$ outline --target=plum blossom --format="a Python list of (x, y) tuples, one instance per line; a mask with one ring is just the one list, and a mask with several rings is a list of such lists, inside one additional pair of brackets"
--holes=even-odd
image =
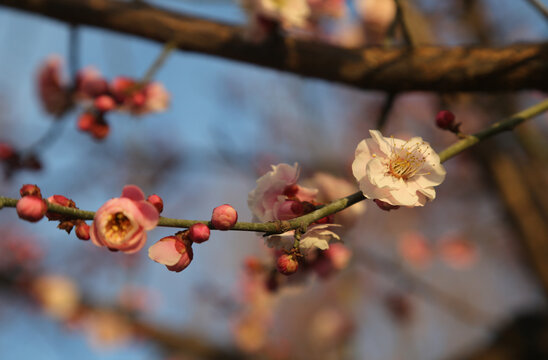
[(284, 28), (288, 28), (295, 27), (300, 28), (305, 27), (311, 11), (307, 0), (242, 0), (241, 3), (243, 7), (250, 16), (252, 23), (260, 17), (281, 23)]
[(31, 283), (31, 291), (36, 300), (39, 302), (44, 312), (56, 319), (61, 320), (67, 320), (73, 316), (77, 311), (80, 304), (80, 294), (76, 285), (70, 278), (59, 275), (44, 275), (37, 278)]
[(159, 214), (157, 210), (153, 205), (146, 201), (144, 194), (140, 188), (134, 185), (128, 185), (123, 188), (122, 197), (111, 199), (99, 208), (95, 215), (90, 234), (92, 242), (97, 246), (106, 246), (110, 249), (117, 250), (127, 253), (134, 253), (140, 250), (144, 245), (146, 241), (146, 231), (150, 230), (156, 227), (159, 219)]
[(355, 159), (352, 165), (353, 173), (359, 184), (359, 188), (367, 198), (380, 200), (391, 205), (412, 207), (417, 206), (424, 206), (428, 200), (433, 200), (436, 195), (434, 187), (442, 183), (446, 174), (444, 167), (440, 164), (440, 158), (429, 145), (418, 136), (406, 141), (399, 139), (383, 137), (378, 130), (369, 130), (372, 138), (363, 140), (358, 144), (355, 154)]
[[(300, 252), (306, 254), (312, 250), (316, 249), (323, 250), (327, 250), (331, 242), (341, 241), (340, 236), (331, 230), (341, 226), (337, 224), (320, 224), (309, 226), (306, 232), (300, 236), (299, 247)], [(270, 236), (265, 241), (268, 247), (279, 249), (282, 249), (288, 251), (292, 249), (295, 241), (295, 231), (291, 230), (284, 233)]]
[(309, 202), (313, 201), (318, 191), (315, 189), (308, 188), (297, 185), (297, 181), (299, 177), (300, 170), (296, 162), (293, 166), (283, 163), (276, 165), (272, 165), (272, 170), (267, 173), (257, 180), (257, 187), (248, 194), (248, 205), (254, 217), (262, 222), (277, 220), (285, 220), (302, 215), (302, 208), (299, 207), (298, 202)]
[(381, 43), (385, 35), (396, 16), (397, 8), (394, 0), (355, 0), (355, 7), (360, 17), (362, 18), (365, 32), (366, 41), (371, 44)]

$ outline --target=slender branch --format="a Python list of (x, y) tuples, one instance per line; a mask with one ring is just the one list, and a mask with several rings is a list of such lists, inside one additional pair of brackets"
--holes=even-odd
[(145, 84), (151, 81), (156, 73), (161, 67), (171, 53), (176, 47), (178, 43), (171, 41), (164, 45), (164, 47), (161, 53), (147, 71), (140, 82), (141, 84)]
[[(355, 193), (334, 201), (308, 214), (290, 220), (276, 221), (261, 223), (237, 222), (231, 230), (260, 232), (264, 232), (267, 235), (286, 232), (287, 231), (297, 229), (304, 229), (314, 222), (327, 216), (343, 210), (356, 203), (366, 199), (360, 190)], [(548, 100), (544, 101), (518, 113), (505, 120), (495, 123), (488, 128), (473, 135), (470, 135), (448, 147), (440, 153), (440, 161), (444, 162), (461, 152), (490, 137), (502, 132), (510, 130), (522, 122), (548, 110)], [(54, 212), (65, 215), (69, 217), (87, 220), (92, 220), (95, 214), (94, 212), (64, 207), (53, 204), (48, 204), (48, 210)], [(203, 223), (208, 225), (211, 229), (215, 229), (210, 222), (206, 220), (191, 220), (177, 219), (161, 217), (157, 225), (167, 227), (187, 228), (197, 223)], [(0, 196), (0, 209), (5, 206), (8, 207), (16, 207), (17, 199), (9, 198)]]
[(444, 92), (467, 91), (507, 91), (525, 89), (548, 90), (548, 43), (524, 44), (498, 48), (419, 46), (412, 48), (393, 48), (371, 47), (363, 49), (347, 49), (288, 34), (282, 34), (279, 42), (253, 43), (245, 40), (242, 27), (190, 16), (142, 3), (107, 0), (0, 0), (0, 5), (45, 16), (72, 24), (92, 26), (141, 37), (165, 44), (170, 41), (176, 41), (180, 50), (195, 52), (278, 70), (298, 75), (331, 81), (362, 89), (371, 89), (392, 92), (400, 92), (416, 90)]
[(548, 7), (545, 5), (539, 0), (527, 0), (530, 4), (536, 8), (538, 12), (540, 12), (548, 21)]

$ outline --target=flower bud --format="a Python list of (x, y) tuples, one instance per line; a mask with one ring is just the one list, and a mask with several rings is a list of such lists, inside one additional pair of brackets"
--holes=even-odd
[(401, 207), (397, 205), (392, 205), (386, 202), (382, 201), (378, 199), (374, 199), (375, 204), (381, 209), (387, 211), (398, 209)]
[(92, 127), (96, 120), (95, 115), (89, 112), (84, 112), (78, 117), (77, 126), (79, 130), (84, 131), (90, 131)]
[(161, 213), (163, 210), (163, 201), (161, 197), (155, 194), (148, 196), (147, 201), (150, 203), (158, 210), (158, 213)]
[(440, 128), (445, 130), (449, 130), (453, 128), (454, 126), (455, 117), (453, 113), (449, 111), (445, 110), (441, 110), (436, 116), (436, 125)]
[(82, 221), (77, 226), (75, 232), (77, 237), (82, 240), (89, 240), (90, 238), (90, 227), (86, 223)]
[(202, 243), (208, 240), (210, 235), (210, 230), (207, 225), (206, 225), (202, 223), (198, 223), (193, 225), (189, 228), (189, 239), (193, 242), (198, 243)]
[(107, 112), (113, 110), (116, 106), (116, 104), (114, 100), (111, 96), (107, 95), (102, 95), (94, 99), (94, 106), (98, 111), (103, 112)]
[(185, 269), (189, 265), (193, 258), (193, 253), (191, 245), (191, 242), (182, 240), (176, 236), (169, 236), (161, 239), (149, 248), (149, 257), (153, 260), (164, 265), (171, 271), (179, 272)]
[[(69, 199), (62, 195), (52, 195), (46, 200), (50, 203), (66, 207), (76, 208), (75, 204), (73, 200)], [(46, 214), (49, 220), (61, 220), (66, 218), (66, 216), (61, 214), (58, 214), (54, 212), (48, 211)]]
[(290, 275), (294, 273), (298, 270), (298, 262), (294, 255), (290, 254), (284, 254), (280, 256), (279, 256), (276, 263), (276, 267), (279, 272), (285, 275)]
[(32, 222), (37, 222), (43, 218), (47, 210), (47, 203), (41, 198), (37, 196), (24, 196), (17, 202), (16, 209), (18, 216), (23, 219)]
[(41, 193), (40, 188), (36, 185), (28, 184), (26, 184), (21, 187), (20, 191), (21, 197), (28, 196), (35, 196), (41, 198)]
[(95, 139), (100, 140), (104, 139), (109, 133), (110, 129), (108, 124), (104, 122), (97, 122), (93, 123), (91, 128), (90, 131), (91, 134)]
[(231, 205), (225, 204), (215, 208), (213, 211), (211, 221), (215, 229), (222, 230), (228, 230), (232, 228), (237, 221), (238, 215), (235, 209)]

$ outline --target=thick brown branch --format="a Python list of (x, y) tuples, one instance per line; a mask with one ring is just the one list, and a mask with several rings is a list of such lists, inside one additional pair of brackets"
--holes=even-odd
[(243, 40), (241, 27), (188, 16), (141, 3), (104, 0), (0, 0), (0, 5), (39, 14), (73, 24), (93, 26), (137, 36), (164, 43), (175, 40), (181, 50), (196, 52), (252, 64), (309, 77), (317, 78), (344, 84), (362, 89), (379, 90), (394, 92), (420, 90), (443, 92), (462, 91), (509, 91), (525, 89), (548, 90), (548, 44), (515, 45), (502, 48), (440, 47), (430, 46), (411, 49), (388, 49), (384, 48), (346, 49), (286, 35), (259, 45)]

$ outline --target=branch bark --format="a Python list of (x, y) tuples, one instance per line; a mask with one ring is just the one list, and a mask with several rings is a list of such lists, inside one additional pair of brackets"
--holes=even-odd
[(347, 49), (288, 35), (281, 35), (264, 43), (257, 44), (246, 41), (242, 35), (242, 27), (189, 16), (139, 2), (104, 0), (0, 0), (0, 5), (48, 17), (72, 24), (98, 27), (163, 43), (174, 41), (179, 49), (247, 63), (308, 77), (317, 78), (366, 90), (379, 90), (391, 92), (412, 91), (417, 90), (443, 92), (470, 91), (512, 91), (525, 89), (548, 90), (548, 43), (514, 45), (500, 48), (422, 46), (411, 49), (373, 47), (361, 49)]

